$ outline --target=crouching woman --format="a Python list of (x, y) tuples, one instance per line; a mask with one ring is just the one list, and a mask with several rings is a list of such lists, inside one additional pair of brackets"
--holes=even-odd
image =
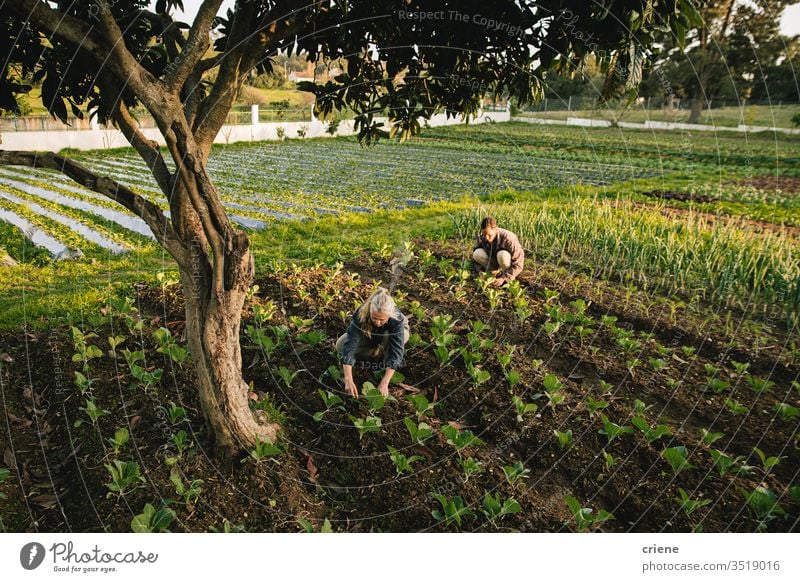
[(409, 328), (407, 319), (396, 306), (394, 301), (386, 289), (379, 287), (362, 306), (355, 311), (346, 333), (340, 337), (336, 343), (336, 349), (341, 358), (346, 391), (354, 397), (358, 398), (358, 390), (354, 382), (352, 369), (356, 361), (371, 362), (382, 360), (382, 367), (386, 369), (378, 387), (381, 394), (387, 397), (389, 389), (389, 383), (396, 369), (401, 367), (404, 359), (405, 345), (409, 337)]

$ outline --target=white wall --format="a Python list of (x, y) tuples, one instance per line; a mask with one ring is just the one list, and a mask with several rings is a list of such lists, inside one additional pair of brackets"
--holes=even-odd
[[(682, 130), (713, 131), (762, 132), (760, 131), (779, 132), (790, 134), (800, 134), (800, 129), (778, 128), (759, 126), (738, 125), (737, 127), (694, 124), (671, 122), (647, 121), (643, 123), (623, 122), (618, 123), (619, 127), (637, 129)], [(530, 117), (513, 117), (510, 121), (538, 124), (554, 124), (589, 127), (611, 127), (611, 121), (584, 118), (570, 117), (564, 119), (550, 119)]]
[[(65, 148), (72, 148), (82, 150), (93, 150), (126, 147), (130, 145), (120, 131), (94, 125), (91, 130), (37, 131), (24, 131), (3, 133), (0, 149), (30, 151), (58, 151)], [(224, 126), (215, 138), (215, 143), (222, 144), (249, 141), (276, 140), (278, 127), (284, 128), (286, 138), (296, 138), (298, 129), (303, 125), (306, 129), (306, 138), (319, 137), (330, 137), (325, 131), (327, 124), (311, 118), (308, 122), (277, 122), (263, 123), (257, 122), (246, 125)], [(487, 120), (498, 122), (510, 121), (510, 114), (506, 111), (482, 113), (479, 118), (469, 123), (483, 123)], [(458, 125), (464, 122), (457, 118), (449, 119), (443, 114), (433, 115), (429, 122), (430, 126)], [(157, 128), (146, 128), (142, 130), (146, 137), (164, 146), (164, 140)], [(348, 120), (340, 123), (336, 135), (353, 135), (353, 122)], [(258, 120), (257, 110), (253, 110), (253, 119)]]

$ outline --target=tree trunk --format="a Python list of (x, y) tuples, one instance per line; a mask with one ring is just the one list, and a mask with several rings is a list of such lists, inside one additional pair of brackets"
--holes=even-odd
[(703, 110), (704, 100), (702, 96), (697, 96), (692, 98), (691, 103), (691, 108), (688, 123), (696, 124), (700, 122), (701, 115)]
[(236, 270), (237, 276), (220, 296), (212, 290), (210, 270), (199, 267), (205, 258), (198, 253), (193, 254), (192, 269), (180, 269), (181, 279), (185, 296), (186, 334), (196, 373), (201, 405), (216, 451), (224, 456), (231, 457), (254, 447), (257, 440), (275, 442), (280, 425), (258, 422), (249, 407), (249, 388), (242, 378), (242, 362), (239, 335), (242, 309), (246, 292), (253, 278), (252, 259), (249, 250), (245, 250), (241, 259), (246, 268)]

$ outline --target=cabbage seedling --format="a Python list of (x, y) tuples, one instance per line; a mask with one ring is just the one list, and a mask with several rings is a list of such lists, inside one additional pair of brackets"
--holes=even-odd
[(430, 513), (437, 521), (446, 523), (450, 522), (454, 522), (457, 526), (461, 526), (462, 520), (474, 516), (474, 512), (464, 505), (463, 499), (459, 496), (455, 496), (452, 498), (448, 498), (441, 494), (435, 494), (434, 498), (438, 500), (443, 510), (434, 510)]
[(180, 471), (177, 466), (173, 466), (170, 473), (170, 480), (173, 484), (176, 490), (176, 493), (183, 498), (184, 503), (187, 505), (193, 504), (199, 497), (202, 491), (203, 480), (199, 479), (193, 480), (188, 483), (184, 483)]
[(725, 381), (718, 378), (709, 378), (706, 385), (707, 389), (714, 393), (718, 394), (721, 393), (730, 387), (730, 382)]
[(701, 430), (702, 440), (702, 444), (706, 446), (711, 446), (715, 442), (725, 436), (723, 432), (714, 432), (703, 428)]
[[(81, 408), (91, 420), (92, 424), (96, 425), (98, 420), (102, 417), (110, 414), (110, 411), (101, 408), (96, 405), (96, 402), (94, 397), (85, 400), (86, 406)], [(76, 428), (80, 427), (83, 422), (84, 421), (78, 420), (73, 424)]]
[(105, 467), (111, 477), (111, 482), (106, 485), (110, 492), (109, 496), (114, 493), (121, 497), (129, 493), (139, 485), (144, 480), (140, 473), (140, 468), (137, 462), (126, 462), (114, 460), (112, 464), (106, 464)]
[(684, 470), (697, 468), (688, 461), (688, 453), (686, 447), (681, 445), (665, 449), (661, 455), (670, 465), (675, 476)]
[(795, 407), (790, 405), (786, 403), (780, 403), (776, 405), (775, 409), (777, 413), (781, 420), (785, 421), (789, 421), (800, 415), (800, 408)]
[(566, 431), (562, 431), (554, 430), (554, 435), (556, 436), (558, 445), (561, 450), (565, 450), (571, 448), (573, 445), (573, 434), (571, 428)]
[(283, 451), (279, 445), (272, 443), (269, 439), (261, 440), (260, 437), (256, 437), (255, 447), (249, 451), (249, 456), (241, 461), (244, 462), (250, 459), (258, 464), (265, 460), (271, 460), (277, 462), (279, 461), (273, 457), (280, 455)]
[(390, 396), (383, 396), (380, 392), (380, 390), (371, 383), (367, 381), (362, 385), (362, 393), (366, 400), (369, 410), (373, 414), (384, 407), (385, 403), (390, 399), (394, 398)]
[[(709, 452), (718, 471), (720, 476), (723, 477), (729, 472), (731, 472), (731, 468), (736, 464), (744, 461), (745, 457), (741, 456), (732, 457), (716, 449), (709, 450)], [(734, 474), (739, 473), (736, 470)]]
[(786, 512), (779, 506), (776, 494), (770, 490), (764, 487), (758, 487), (750, 492), (740, 488), (740, 493), (744, 496), (751, 514), (760, 522), (758, 528), (761, 531), (765, 530), (767, 523), (779, 516), (785, 516)]
[(634, 430), (631, 426), (618, 425), (611, 421), (605, 414), (601, 414), (601, 419), (604, 427), (598, 431), (601, 434), (606, 436), (609, 444), (615, 439), (625, 434), (631, 434)]
[(319, 411), (313, 415), (314, 420), (318, 422), (322, 419), (325, 414), (334, 408), (337, 408), (341, 410), (345, 410), (341, 397), (327, 390), (319, 389), (318, 393), (323, 401), (325, 407), (325, 411)]
[(373, 432), (380, 432), (382, 423), (380, 418), (376, 416), (368, 416), (363, 419), (350, 415), (348, 415), (359, 433), (359, 439), (361, 440), (365, 434)]
[(726, 399), (724, 403), (731, 413), (735, 415), (743, 414), (747, 412), (748, 408), (745, 406), (732, 399)]
[(481, 510), (488, 520), (496, 527), (496, 520), (500, 519), (505, 516), (515, 514), (520, 512), (521, 508), (518, 502), (512, 498), (502, 501), (498, 492), (494, 496), (490, 493), (486, 491), (482, 504)]
[(412, 441), (416, 444), (421, 444), (426, 440), (432, 437), (433, 433), (431, 426), (424, 422), (416, 423), (409, 417), (404, 417), (404, 423), (411, 437)]
[(153, 505), (147, 503), (142, 513), (135, 516), (131, 522), (131, 530), (135, 533), (156, 533), (166, 531), (175, 517), (175, 513), (167, 507), (163, 506), (156, 510)]
[(466, 483), (471, 476), (475, 474), (482, 473), (484, 470), (482, 464), (476, 460), (472, 458), (459, 458), (458, 461), (464, 472), (465, 477), (464, 482)]
[(186, 419), (187, 415), (186, 411), (184, 408), (177, 405), (173, 402), (170, 402), (166, 410), (168, 418), (173, 425), (177, 424), (182, 421)]
[(567, 496), (563, 499), (573, 515), (578, 531), (588, 531), (597, 527), (603, 523), (614, 518), (613, 514), (601, 508), (595, 516), (593, 509), (586, 507), (581, 507), (581, 504), (573, 496)]
[(765, 473), (770, 471), (773, 467), (777, 466), (780, 462), (781, 458), (776, 456), (768, 457), (759, 447), (754, 447), (753, 452), (755, 452), (762, 464)]
[(597, 412), (606, 408), (609, 406), (609, 403), (603, 400), (595, 400), (591, 395), (587, 395), (584, 403), (587, 410), (589, 412), (590, 416), (594, 416)]
[(280, 366), (277, 370), (273, 370), (278, 373), (277, 374), (283, 381), (287, 388), (291, 388), (291, 384), (298, 374), (299, 374), (300, 370), (293, 372), (284, 366)]
[(746, 379), (752, 391), (756, 392), (758, 394), (762, 394), (771, 390), (771, 388), (775, 386), (775, 383), (771, 380), (759, 378), (754, 376), (748, 376)]
[(406, 396), (406, 399), (412, 403), (415, 409), (418, 420), (426, 416), (433, 414), (437, 403), (432, 403), (428, 401), (427, 397), (421, 394), (414, 394)]
[(523, 399), (515, 395), (512, 398), (512, 402), (516, 409), (518, 422), (523, 422), (524, 415), (529, 414), (535, 414), (538, 409), (538, 405), (534, 403), (527, 403), (523, 401)]
[(503, 471), (508, 483), (513, 486), (518, 483), (523, 479), (527, 479), (531, 470), (525, 468), (522, 462), (518, 460), (513, 465), (507, 466), (503, 466)]
[(423, 456), (415, 455), (407, 456), (399, 452), (393, 446), (388, 446), (388, 451), (389, 449), (391, 459), (395, 465), (398, 476), (404, 472), (412, 473), (412, 463), (423, 459)]
[(458, 431), (457, 429), (450, 425), (446, 425), (441, 428), (442, 433), (447, 439), (447, 443), (453, 446), (460, 457), (461, 451), (471, 446), (479, 446), (484, 444), (483, 441), (469, 430)]
[(682, 509), (688, 517), (696, 510), (710, 504), (713, 501), (709, 499), (692, 500), (683, 488), (678, 488), (679, 496), (676, 500), (678, 501)]
[(113, 438), (109, 438), (108, 441), (111, 445), (113, 449), (115, 455), (119, 453), (120, 449), (128, 443), (130, 435), (128, 429), (123, 427), (124, 428), (117, 429)]
[(651, 444), (657, 440), (665, 436), (671, 436), (672, 434), (668, 427), (666, 425), (660, 424), (653, 429), (643, 417), (636, 416), (631, 419), (632, 424), (641, 431), (646, 441)]

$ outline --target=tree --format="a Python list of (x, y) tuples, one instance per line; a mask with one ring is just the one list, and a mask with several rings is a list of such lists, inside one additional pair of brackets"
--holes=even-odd
[(699, 8), (703, 23), (692, 31), (677, 29), (657, 39), (663, 46), (660, 56), (655, 59), (654, 72), (647, 81), (651, 94), (662, 91), (665, 78), (671, 85), (671, 94), (686, 98), (690, 106), (689, 123), (698, 123), (704, 106), (720, 98), (736, 101), (748, 98), (768, 98), (773, 90), (777, 91), (773, 98), (797, 100), (798, 96), (792, 65), (797, 53), (797, 39), (790, 39), (780, 35), (780, 15), (792, 0), (725, 0), (721, 2), (705, 2)]
[[(213, 140), (223, 124), (238, 89), (251, 72), (271, 72), (273, 55), (306, 53), (310, 62), (346, 59), (346, 70), (323, 86), (307, 84), (303, 88), (315, 92), (317, 114), (323, 118), (347, 107), (355, 111), (359, 136), (367, 145), (382, 137), (409, 138), (434, 113), (476, 115), (485, 93), (510, 93), (521, 105), (541, 95), (540, 72), (548, 69), (567, 70), (591, 52), (601, 53), (609, 77), (623, 85), (637, 83), (654, 27), (690, 22), (690, 2), (677, 0), (656, 3), (652, 0), (580, 4), (554, 0), (537, 1), (325, 0), (306, 4), (282, 0), (238, 0), (234, 8), (218, 18), (221, 0), (204, 0), (191, 26), (173, 21), (171, 14), (181, 0), (158, 0), (152, 10), (147, 0), (16, 0), (4, 3), (0, 39), (8, 57), (0, 81), (0, 106), (11, 110), (32, 81), (41, 81), (43, 101), (53, 115), (66, 120), (68, 107), (79, 117), (85, 111), (117, 126), (146, 163), (171, 209), (167, 219), (156, 205), (108, 177), (96, 175), (66, 157), (51, 153), (1, 152), (0, 163), (51, 168), (116, 201), (146, 221), (156, 237), (177, 263), (186, 303), (186, 329), (204, 414), (216, 446), (229, 454), (254, 446), (257, 439), (276, 439), (279, 426), (259, 424), (248, 409), (247, 386), (241, 376), (240, 313), (255, 272), (248, 236), (231, 225), (206, 166)], [(164, 139), (173, 171), (156, 143), (145, 138), (130, 114), (131, 107), (142, 105), (151, 113)], [(388, 114), (388, 126), (377, 117)], [(214, 71), (213, 83), (205, 76)]]

